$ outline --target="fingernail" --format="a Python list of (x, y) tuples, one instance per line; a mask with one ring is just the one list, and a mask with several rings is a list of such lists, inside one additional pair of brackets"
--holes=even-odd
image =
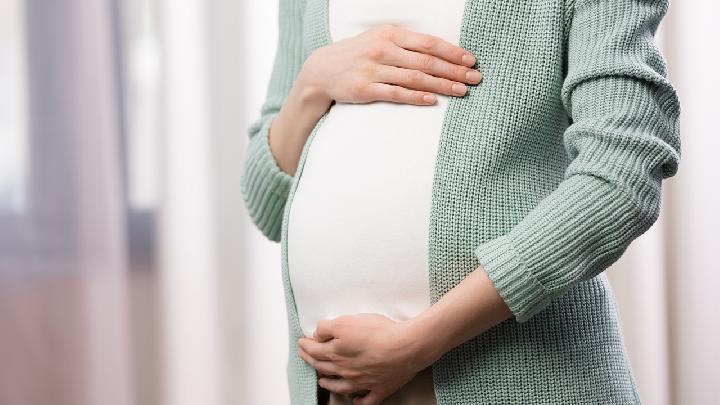
[(435, 102), (436, 96), (427, 94), (423, 96), (423, 100), (428, 103), (431, 104)]
[(482, 76), (480, 72), (476, 70), (471, 70), (466, 73), (466, 79), (470, 82), (477, 83), (478, 81), (479, 83), (482, 78)]
[(462, 60), (463, 64), (468, 66), (472, 66), (475, 64), (476, 60), (474, 56), (470, 54), (465, 54), (464, 56), (463, 54)]
[(452, 86), (452, 90), (455, 94), (460, 95), (464, 95), (467, 89), (467, 88), (464, 84), (460, 83), (454, 83)]

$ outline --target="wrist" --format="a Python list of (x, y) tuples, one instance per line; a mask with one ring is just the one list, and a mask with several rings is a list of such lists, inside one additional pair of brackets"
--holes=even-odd
[(291, 89), (291, 93), (294, 93), (299, 104), (304, 108), (310, 109), (318, 112), (319, 115), (324, 114), (333, 102), (332, 98), (324, 91), (322, 87), (310, 79), (305, 71), (301, 70)]
[(427, 310), (415, 317), (402, 322), (402, 328), (405, 339), (413, 354), (414, 370), (419, 371), (429, 366), (437, 361), (446, 351), (442, 333), (437, 327), (431, 313)]

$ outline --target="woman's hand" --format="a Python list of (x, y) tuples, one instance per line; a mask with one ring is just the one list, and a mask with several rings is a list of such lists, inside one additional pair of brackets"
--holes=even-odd
[(299, 79), (304, 87), (325, 100), (353, 103), (365, 103), (373, 101), (388, 101), (418, 105), (429, 105), (434, 103), (436, 98), (433, 93), (457, 96), (463, 96), (467, 90), (465, 83), (478, 84), (482, 79), (480, 72), (472, 68), (476, 61), (475, 57), (466, 50), (435, 36), (411, 31), (392, 25), (385, 24), (373, 27), (358, 35), (344, 39), (317, 49), (306, 59), (299, 74)]
[[(370, 390), (364, 397), (356, 398), (354, 404), (375, 405), (411, 380), (417, 372), (433, 364), (446, 352), (513, 316), (512, 312), (498, 292), (483, 267), (479, 266), (430, 307), (415, 317), (402, 322), (396, 322), (382, 315), (365, 313), (338, 317), (332, 320), (320, 320), (313, 338), (300, 338), (300, 356), (320, 373), (319, 385), (331, 391), (345, 393)], [(326, 376), (338, 375), (340, 379), (331, 379)]]
[(435, 103), (437, 94), (463, 96), (468, 89), (465, 83), (476, 84), (482, 80), (481, 72), (472, 68), (476, 62), (475, 57), (466, 50), (435, 36), (414, 32), (392, 25), (378, 25), (359, 34), (316, 49), (305, 60), (281, 109), (273, 121), (269, 133), (269, 142), (272, 153), (280, 169), (291, 175), (295, 174), (302, 150), (311, 131), (321, 117), (335, 101), (351, 103), (366, 103), (374, 101), (387, 101), (417, 105), (431, 105)]
[(424, 361), (425, 356), (420, 353), (420, 346), (404, 322), (397, 322), (383, 315), (368, 313), (362, 313), (353, 315), (345, 315), (329, 320), (319, 320), (313, 339), (301, 337), (299, 355), (320, 373), (319, 385), (327, 390), (339, 393), (352, 393), (368, 391), (366, 395), (355, 399), (353, 404), (375, 405), (407, 383), (420, 371), (432, 363)]

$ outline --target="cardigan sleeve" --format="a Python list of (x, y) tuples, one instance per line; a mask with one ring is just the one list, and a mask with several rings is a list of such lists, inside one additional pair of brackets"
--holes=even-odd
[(286, 98), (303, 63), (302, 32), (302, 8), (299, 0), (279, 0), (279, 13), (278, 20), (279, 34), (270, 81), (267, 87), (265, 99), (260, 109), (260, 116), (248, 127), (249, 143), (240, 184), (241, 192), (250, 216), (254, 223), (268, 239), (279, 243), (281, 235), (282, 216), (289, 192), (293, 177), (280, 169), (271, 152), (268, 141), (268, 132), (271, 124)]
[(677, 93), (667, 78), (666, 62), (653, 40), (656, 30), (668, 7), (668, 0), (576, 0), (567, 33), (567, 71), (561, 90), (562, 102), (572, 121), (563, 134), (565, 149), (570, 160), (562, 181), (508, 232), (477, 246), (473, 252), (518, 322), (526, 322), (574, 285), (598, 275), (619, 258), (633, 240), (649, 229), (659, 216), (661, 196), (661, 181), (677, 173), (680, 156), (679, 118), (680, 108)]

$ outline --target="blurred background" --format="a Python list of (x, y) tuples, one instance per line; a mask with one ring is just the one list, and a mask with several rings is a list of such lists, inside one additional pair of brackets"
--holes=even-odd
[[(250, 223), (239, 190), (248, 126), (258, 116), (271, 70), (277, 35), (277, 1), (127, 0), (0, 0), (0, 405), (289, 404), (285, 370), (288, 334), (282, 285), (279, 244), (266, 240)], [(661, 220), (634, 243), (609, 272), (620, 308), (626, 343), (644, 404), (720, 404), (720, 190), (717, 155), (720, 151), (720, 79), (716, 71), (720, 63), (720, 26), (716, 21), (720, 6), (712, 0), (673, 1), (656, 37), (681, 100), (682, 156), (679, 174), (665, 182)]]

